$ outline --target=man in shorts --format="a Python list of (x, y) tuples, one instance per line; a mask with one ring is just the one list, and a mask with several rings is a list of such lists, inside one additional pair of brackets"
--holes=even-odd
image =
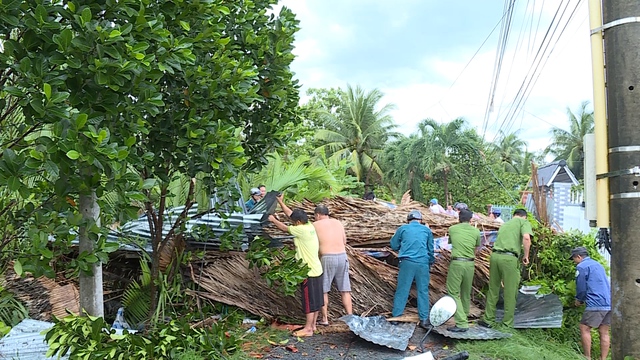
[(291, 210), (283, 201), (283, 195), (281, 194), (276, 198), (281, 208), (286, 215), (290, 217), (293, 225), (288, 226), (278, 220), (271, 214), (268, 219), (280, 229), (287, 232), (294, 236), (294, 242), (296, 254), (296, 259), (300, 260), (309, 267), (308, 278), (301, 283), (302, 305), (302, 309), (305, 314), (306, 320), (304, 328), (295, 332), (293, 335), (299, 337), (312, 336), (316, 328), (316, 323), (319, 311), (323, 305), (322, 280), (322, 266), (318, 257), (319, 249), (319, 243), (314, 226), (309, 222), (307, 214), (303, 210), (299, 209)]
[(346, 236), (344, 228), (340, 220), (329, 218), (329, 209), (324, 205), (319, 205), (315, 208), (314, 215), (316, 220), (313, 224), (319, 240), (320, 258), (323, 271), (323, 282), (324, 304), (321, 310), (321, 319), (317, 324), (324, 325), (329, 325), (328, 318), (328, 305), (329, 301), (328, 294), (334, 281), (339, 292), (340, 292), (342, 301), (346, 314), (352, 314), (352, 309), (351, 290), (349, 276), (349, 264), (346, 252)]
[(572, 250), (570, 258), (577, 264), (576, 269), (576, 293), (575, 306), (587, 305), (580, 322), (580, 330), (584, 353), (586, 358), (591, 359), (591, 329), (597, 328), (600, 336), (600, 344), (601, 350), (600, 359), (605, 360), (608, 355), (610, 343), (610, 337), (609, 332), (611, 320), (611, 291), (610, 284), (603, 266), (599, 263), (589, 257), (586, 247), (577, 247)]

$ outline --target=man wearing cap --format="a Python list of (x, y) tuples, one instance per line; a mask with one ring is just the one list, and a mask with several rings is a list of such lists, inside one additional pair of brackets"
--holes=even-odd
[(420, 326), (424, 328), (428, 327), (429, 309), (429, 296), (430, 267), (435, 262), (433, 234), (429, 228), (421, 223), (423, 215), (417, 210), (411, 210), (407, 217), (407, 224), (401, 226), (395, 233), (390, 241), (392, 250), (398, 251), (399, 267), (396, 292), (394, 298), (392, 313), (392, 317), (397, 317), (403, 314), (409, 295), (412, 284), (415, 278), (418, 296), (417, 303)]
[(464, 209), (459, 212), (459, 224), (454, 225), (449, 228), (449, 241), (452, 245), (451, 256), (451, 262), (448, 271), (446, 283), (447, 292), (456, 302), (456, 311), (454, 317), (456, 326), (446, 329), (452, 332), (466, 332), (469, 327), (467, 317), (470, 307), (470, 299), (475, 268), (475, 249), (481, 246), (481, 236), (480, 231), (469, 223), (472, 217), (472, 212), (468, 210)]
[(435, 214), (445, 214), (446, 211), (445, 210), (442, 206), (438, 204), (438, 200), (434, 198), (430, 200), (430, 210)]
[(245, 201), (245, 206), (247, 211), (251, 211), (253, 208), (262, 197), (261, 189), (257, 188), (251, 188), (250, 193), (250, 198), (246, 203)]
[(477, 323), (482, 326), (491, 327), (495, 322), (496, 308), (502, 283), (504, 286), (504, 316), (501, 323), (513, 328), (514, 317), (518, 288), (520, 281), (519, 257), (524, 249), (522, 265), (528, 265), (532, 231), (531, 225), (527, 219), (527, 212), (523, 209), (514, 210), (513, 218), (500, 227), (490, 259), (489, 289), (487, 294), (484, 318)]
[(589, 257), (586, 247), (577, 247), (572, 250), (570, 258), (577, 264), (576, 269), (576, 295), (575, 306), (587, 305), (580, 322), (580, 330), (584, 353), (586, 358), (591, 359), (591, 328), (597, 328), (600, 336), (601, 360), (606, 359), (608, 355), (610, 342), (609, 331), (611, 320), (611, 291), (610, 284), (603, 266), (599, 263)]
[(319, 325), (329, 325), (328, 316), (328, 307), (329, 299), (328, 294), (334, 281), (338, 291), (340, 292), (341, 298), (346, 314), (352, 314), (352, 308), (351, 291), (349, 275), (349, 263), (346, 251), (346, 236), (344, 227), (340, 221), (329, 217), (329, 209), (324, 205), (321, 204), (316, 206), (314, 213), (315, 221), (313, 224), (319, 241), (319, 251), (323, 272), (322, 278), (323, 282), (324, 304), (321, 310), (321, 318), (318, 322)]
[(497, 222), (502, 223), (504, 223), (504, 220), (500, 217), (501, 215), (501, 210), (497, 208), (494, 208), (492, 207), (490, 216), (488, 217), (490, 218)]

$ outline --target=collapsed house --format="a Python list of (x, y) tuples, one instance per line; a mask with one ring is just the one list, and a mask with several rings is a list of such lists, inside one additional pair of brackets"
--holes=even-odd
[[(431, 269), (430, 290), (430, 299), (433, 303), (446, 293), (446, 280), (450, 254), (446, 247), (448, 228), (458, 222), (456, 217), (440, 214), (434, 214), (423, 204), (409, 200), (394, 208), (379, 202), (344, 197), (337, 197), (321, 202), (329, 208), (332, 216), (344, 224), (347, 236), (347, 251), (350, 263), (353, 308), (355, 313), (365, 315), (385, 314), (390, 311), (395, 291), (398, 268), (397, 254), (388, 247), (390, 239), (398, 227), (406, 222), (408, 211), (417, 210), (422, 212), (424, 221), (431, 229), (436, 239), (436, 262)], [(249, 269), (244, 251), (221, 251), (212, 247), (203, 249), (203, 256), (193, 258), (189, 264), (183, 267), (183, 276), (197, 285), (195, 290), (188, 292), (193, 296), (239, 307), (255, 315), (267, 318), (302, 319), (298, 296), (285, 296), (270, 287), (260, 275), (260, 269)], [(30, 318), (48, 321), (52, 315), (63, 316), (66, 311), (77, 312), (77, 285), (67, 279), (62, 282), (51, 279), (19, 279), (13, 275), (5, 275), (4, 286), (30, 307)], [(120, 306), (118, 300), (124, 289), (126, 282), (136, 278), (136, 250), (124, 244), (103, 270), (106, 314)], [(480, 290), (488, 283), (490, 248), (484, 248), (477, 257), (470, 316), (478, 317), (485, 300)], [(501, 225), (480, 214), (471, 221), (484, 235), (484, 243), (489, 243)], [(261, 221), (265, 234), (272, 239), (284, 239), (285, 246), (292, 246), (286, 242), (287, 237), (267, 221), (267, 212), (274, 206), (266, 206)], [(342, 315), (339, 294), (331, 291), (330, 302), (336, 306), (330, 306), (330, 317), (336, 319)], [(309, 201), (288, 204), (293, 208), (300, 208), (312, 216), (316, 204)], [(415, 304), (417, 294), (413, 290), (410, 296), (410, 304)], [(58, 299), (61, 293), (65, 295), (64, 302)], [(277, 214), (282, 219), (286, 219), (285, 215)]]
[[(449, 227), (459, 222), (456, 217), (440, 214), (434, 214), (423, 204), (410, 201), (394, 208), (372, 201), (341, 197), (337, 197), (321, 202), (330, 209), (331, 216), (341, 221), (345, 227), (347, 238), (347, 252), (349, 258), (353, 308), (355, 313), (365, 315), (386, 314), (392, 307), (398, 269), (397, 254), (388, 247), (390, 239), (398, 227), (405, 223), (408, 211), (419, 210), (423, 213), (423, 220), (431, 229), (436, 239), (436, 262), (431, 269), (430, 288), (430, 301), (435, 302), (446, 293), (446, 277), (451, 254), (445, 247)], [(268, 318), (302, 318), (298, 297), (284, 296), (269, 287), (257, 269), (249, 269), (243, 252), (207, 251), (202, 259), (194, 259), (185, 271), (185, 275), (201, 288), (192, 295), (239, 307), (253, 314)], [(471, 317), (477, 317), (480, 313), (484, 299), (481, 290), (488, 282), (490, 248), (484, 248), (476, 259), (476, 270), (472, 298)], [(484, 242), (490, 242), (490, 237), (495, 234), (500, 224), (480, 215), (471, 221), (485, 236)], [(335, 319), (342, 316), (339, 293), (330, 292), (330, 303), (337, 305), (329, 308), (331, 318)], [(300, 208), (312, 216), (316, 204), (309, 201), (289, 203), (290, 208)], [(267, 232), (276, 236), (282, 233), (274, 227), (268, 227)], [(414, 289), (410, 296), (410, 304), (415, 302), (417, 295)], [(283, 220), (283, 215), (277, 214)]]

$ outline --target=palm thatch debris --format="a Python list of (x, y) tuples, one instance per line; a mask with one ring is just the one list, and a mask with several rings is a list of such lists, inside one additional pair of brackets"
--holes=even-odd
[[(236, 253), (208, 251), (203, 258), (192, 261), (186, 274), (201, 290), (189, 294), (210, 300), (240, 307), (250, 313), (270, 319), (280, 318), (301, 319), (299, 297), (286, 297), (269, 287), (256, 269), (248, 269), (248, 263), (244, 253)], [(360, 252), (358, 249), (348, 246), (347, 251), (350, 263), (353, 309), (355, 313), (366, 315), (386, 314), (391, 309), (396, 286), (398, 268)], [(491, 250), (485, 249), (480, 253), (476, 262), (476, 272), (470, 317), (480, 316), (482, 297), (480, 290), (488, 281), (489, 269), (488, 258)], [(430, 291), (430, 301), (435, 302), (446, 293), (446, 280), (448, 265), (450, 258), (448, 250), (440, 254), (431, 270)], [(333, 290), (330, 294), (330, 318), (336, 319), (343, 315), (340, 296)], [(413, 290), (410, 297), (414, 303), (417, 295)]]
[[(446, 236), (449, 227), (459, 222), (455, 217), (441, 214), (433, 214), (424, 204), (405, 198), (402, 205), (392, 208), (372, 201), (343, 197), (337, 197), (321, 202), (330, 209), (331, 216), (341, 221), (345, 226), (348, 241), (347, 252), (349, 258), (353, 308), (354, 312), (365, 316), (381, 314), (387, 315), (391, 308), (396, 287), (397, 272), (397, 254), (387, 247), (390, 239), (398, 227), (405, 222), (409, 211), (416, 209), (421, 211), (424, 219), (437, 237)], [(249, 269), (244, 253), (208, 251), (203, 258), (193, 260), (186, 274), (202, 290), (190, 293), (195, 296), (240, 307), (253, 314), (270, 319), (279, 318), (300, 319), (302, 315), (298, 297), (285, 297), (269, 287), (256, 269)], [(485, 248), (477, 256), (470, 317), (479, 317), (484, 298), (480, 291), (488, 282), (490, 249)], [(430, 289), (430, 301), (435, 302), (446, 293), (446, 279), (450, 258), (450, 251), (444, 250), (439, 253), (431, 270)], [(333, 290), (330, 294), (330, 318), (337, 319), (343, 315), (340, 296)], [(500, 224), (480, 215), (473, 223), (482, 231), (497, 230)], [(290, 208), (301, 208), (312, 217), (316, 204), (306, 200), (289, 204)], [(390, 254), (387, 258), (381, 260), (368, 255), (370, 251)], [(410, 303), (415, 303), (418, 294), (413, 290), (410, 296)], [(277, 233), (277, 229), (269, 228), (269, 232)], [(408, 307), (407, 312), (413, 312), (414, 308)]]
[[(429, 226), (435, 237), (447, 236), (449, 227), (458, 223), (457, 217), (444, 214), (433, 214), (429, 208), (422, 203), (405, 199), (402, 204), (393, 209), (385, 205), (372, 201), (346, 197), (335, 197), (321, 202), (329, 208), (331, 216), (341, 221), (345, 227), (348, 243), (354, 247), (379, 247), (386, 246), (398, 227), (406, 222), (406, 216), (412, 210), (419, 210), (423, 216), (423, 222)], [(472, 219), (472, 224), (482, 231), (488, 231), (497, 230), (501, 224), (481, 214), (476, 214), (477, 218)], [(307, 200), (300, 202), (293, 202), (288, 205), (292, 208), (298, 208), (303, 210), (312, 218), (316, 204)], [(266, 231), (273, 235), (283, 235), (278, 229), (271, 227)], [(284, 215), (279, 215), (280, 219), (285, 219)]]
[(52, 279), (44, 277), (35, 278), (31, 276), (21, 277), (16, 275), (11, 266), (5, 273), (1, 281), (4, 288), (14, 294), (16, 298), (22, 302), (29, 311), (29, 318), (44, 321), (51, 321), (52, 316), (60, 318), (67, 316), (69, 312), (79, 314), (79, 292), (76, 284), (68, 281), (60, 281), (60, 279)]

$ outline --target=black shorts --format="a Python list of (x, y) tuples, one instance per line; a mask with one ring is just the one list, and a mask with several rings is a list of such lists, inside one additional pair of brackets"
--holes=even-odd
[(322, 279), (322, 275), (317, 277), (310, 277), (304, 280), (301, 285), (302, 303), (302, 309), (305, 314), (314, 312), (319, 311), (324, 304), (323, 284)]

